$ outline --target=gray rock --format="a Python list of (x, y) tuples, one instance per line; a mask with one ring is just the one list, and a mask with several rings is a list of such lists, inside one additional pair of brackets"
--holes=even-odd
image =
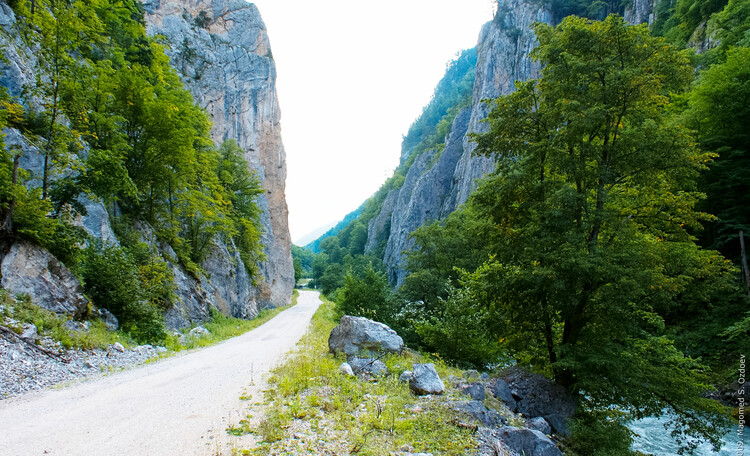
[(156, 346), (155, 349), (158, 354), (168, 353), (168, 349), (166, 347), (162, 346)]
[(23, 325), (22, 331), (20, 335), (21, 338), (30, 341), (34, 341), (38, 335), (38, 331), (36, 325), (29, 323)]
[(484, 372), (482, 372), (479, 377), (480, 380), (485, 381), (490, 379), (490, 375), (488, 373)]
[(340, 365), (338, 369), (340, 373), (349, 377), (353, 377), (355, 375), (351, 365), (349, 363), (345, 362)]
[(471, 369), (466, 371), (463, 374), (463, 376), (467, 382), (474, 382), (478, 380), (479, 378), (479, 373), (477, 370)]
[(0, 268), (2, 275), (1, 286), (13, 295), (28, 294), (31, 298), (32, 303), (60, 315), (66, 315), (80, 318), (86, 314), (88, 309), (88, 300), (83, 294), (83, 289), (77, 278), (61, 263), (47, 251), (40, 247), (24, 241), (14, 243), (2, 261)]
[(414, 375), (412, 371), (406, 371), (402, 372), (399, 377), (399, 381), (405, 383), (409, 383), (413, 377)]
[(210, 336), (211, 332), (202, 326), (198, 326), (190, 330), (189, 335), (190, 337), (199, 338)]
[(63, 325), (64, 327), (70, 331), (81, 332), (88, 330), (88, 328), (84, 323), (73, 320), (67, 320)]
[(372, 358), (361, 358), (353, 357), (348, 361), (354, 373), (359, 374), (368, 374), (374, 376), (383, 376), (387, 374), (387, 367), (382, 361)]
[(485, 386), (481, 383), (477, 382), (472, 384), (462, 385), (460, 388), (462, 392), (470, 396), (473, 400), (478, 401), (484, 401), (485, 397)]
[(551, 434), (552, 430), (549, 424), (543, 417), (534, 417), (526, 420), (526, 424), (528, 428), (539, 431), (546, 435)]
[(534, 417), (541, 416), (549, 423), (554, 432), (564, 435), (569, 433), (567, 422), (574, 415), (576, 408), (576, 402), (572, 395), (563, 387), (537, 374), (531, 374), (519, 368), (513, 368), (502, 377), (510, 386), (514, 396), (518, 397), (516, 404), (516, 410), (528, 417)]
[(119, 321), (109, 310), (102, 308), (95, 310), (95, 312), (98, 316), (105, 324), (108, 330), (112, 331), (116, 331), (119, 327)]
[(495, 427), (500, 426), (506, 423), (506, 418), (497, 411), (486, 408), (482, 402), (477, 400), (473, 400), (471, 401), (461, 401), (450, 403), (450, 406), (456, 411), (472, 418), (484, 427)]
[(411, 391), (418, 395), (442, 394), (445, 389), (444, 385), (435, 369), (434, 364), (429, 363), (427, 364), (414, 364), (412, 369), (413, 375), (409, 382), (409, 386)]
[(113, 349), (112, 350), (122, 353), (126, 352), (125, 351), (125, 347), (124, 349), (123, 345), (118, 342), (117, 342), (109, 346)]
[(510, 427), (506, 426), (499, 429), (499, 437), (505, 446), (525, 456), (560, 456), (563, 454), (556, 446), (552, 440), (539, 431), (530, 429)]
[(511, 388), (506, 381), (502, 379), (498, 379), (495, 384), (494, 391), (495, 397), (499, 399), (512, 411), (516, 411), (516, 401), (512, 394)]
[(328, 342), (329, 349), (333, 354), (343, 353), (348, 356), (352, 356), (358, 353), (400, 353), (403, 349), (403, 339), (394, 331), (384, 324), (361, 317), (355, 317), (346, 315), (341, 318), (339, 325), (332, 330)]

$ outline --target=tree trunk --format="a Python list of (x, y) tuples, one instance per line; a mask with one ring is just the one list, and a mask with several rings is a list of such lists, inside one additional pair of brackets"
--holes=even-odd
[(744, 274), (745, 278), (746, 290), (747, 294), (750, 295), (750, 271), (748, 268), (748, 264), (746, 254), (743, 230), (739, 230), (739, 235), (741, 250), (741, 259), (742, 267)]

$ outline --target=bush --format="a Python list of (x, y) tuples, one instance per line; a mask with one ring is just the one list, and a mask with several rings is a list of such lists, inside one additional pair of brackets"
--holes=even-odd
[(347, 315), (360, 316), (388, 324), (393, 321), (393, 298), (385, 275), (374, 270), (373, 266), (368, 266), (365, 270), (363, 276), (359, 277), (350, 272), (344, 277), (344, 286), (339, 290), (337, 310), (341, 315)]
[[(131, 254), (119, 247), (110, 245), (103, 247), (97, 244), (93, 244), (86, 249), (84, 261), (81, 268), (85, 292), (95, 305), (110, 310), (119, 320), (123, 330), (130, 333), (135, 340), (141, 342), (161, 342), (166, 336), (163, 317), (154, 303), (149, 299), (154, 297), (154, 283), (142, 279), (140, 274), (141, 270)], [(168, 280), (164, 278), (160, 283), (171, 282), (171, 275)]]

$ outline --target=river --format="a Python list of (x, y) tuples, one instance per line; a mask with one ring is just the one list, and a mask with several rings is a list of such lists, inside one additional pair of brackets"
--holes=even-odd
[[(634, 441), (632, 448), (645, 454), (652, 454), (656, 456), (672, 456), (677, 455), (677, 445), (671, 436), (670, 431), (664, 428), (667, 418), (656, 418), (652, 417), (636, 421), (630, 424), (630, 429), (637, 434)], [(745, 445), (750, 442), (750, 428), (744, 427), (743, 436), (738, 436), (738, 426), (734, 425), (727, 430), (723, 440), (723, 444), (719, 452), (714, 452), (710, 444), (704, 443), (699, 446), (694, 453), (695, 456), (739, 456), (750, 455), (750, 450), (745, 451)]]

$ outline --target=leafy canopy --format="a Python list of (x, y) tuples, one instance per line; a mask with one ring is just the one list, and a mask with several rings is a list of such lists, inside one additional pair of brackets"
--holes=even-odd
[(475, 271), (465, 273), (461, 283), (493, 316), (493, 329), (513, 356), (547, 373), (574, 392), (579, 392), (583, 410), (606, 411), (614, 404), (634, 417), (674, 412), (682, 445), (692, 447), (695, 437), (707, 438), (718, 445), (722, 408), (700, 395), (710, 388), (701, 365), (679, 352), (665, 335), (663, 314), (684, 304), (688, 296), (706, 306), (731, 287), (730, 264), (716, 252), (699, 249), (689, 230), (700, 228), (700, 221), (710, 217), (694, 209), (701, 196), (694, 182), (711, 156), (698, 150), (686, 128), (666, 114), (673, 92), (685, 91), (692, 74), (686, 55), (651, 35), (645, 26), (628, 26), (619, 16), (610, 16), (600, 23), (570, 16), (556, 27), (538, 24), (535, 30), (540, 43), (532, 56), (544, 66), (541, 79), (518, 83), (516, 92), (493, 101), (488, 133), (474, 136), (480, 153), (498, 158), (498, 170), (471, 196), (481, 217), (491, 220), (497, 241), (492, 247), (494, 257)]

